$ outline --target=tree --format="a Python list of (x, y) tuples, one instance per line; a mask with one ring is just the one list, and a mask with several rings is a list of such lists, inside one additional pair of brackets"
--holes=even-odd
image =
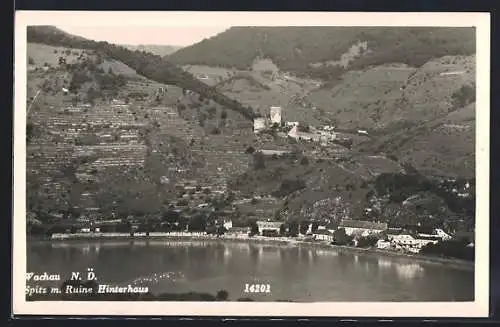
[(334, 244), (339, 245), (351, 245), (353, 240), (352, 236), (347, 235), (345, 229), (346, 228), (340, 228), (335, 231), (333, 236), (334, 240)]
[(372, 247), (376, 245), (378, 241), (378, 237), (377, 237), (373, 235), (369, 235), (365, 237), (363, 236), (358, 239), (358, 243), (357, 246), (360, 247), (365, 248)]
[(312, 224), (311, 230), (314, 234), (318, 229), (318, 225), (319, 226), (318, 222), (314, 221)]
[(28, 64), (30, 65), (34, 65), (35, 63), (34, 59), (31, 57), (29, 57), (28, 60)]
[(199, 122), (199, 126), (204, 128), (205, 122), (207, 118), (206, 114), (202, 113), (200, 113), (198, 118)]
[(304, 122), (300, 122), (298, 127), (298, 131), (300, 132), (304, 132), (306, 133), (310, 132), (310, 129), (309, 124), (308, 124)]
[(285, 236), (286, 232), (286, 227), (283, 223), (280, 227), (280, 231), (279, 232), (280, 236)]
[(305, 181), (301, 179), (289, 179), (287, 178), (281, 182), (280, 188), (277, 191), (273, 192), (273, 196), (279, 197), (283, 197), (300, 190), (306, 188), (307, 186)]
[(246, 150), (245, 149), (245, 153), (249, 154), (253, 154), (255, 152), (255, 148), (252, 146), (248, 146)]
[(206, 218), (204, 215), (200, 214), (198, 215), (197, 215), (190, 220), (188, 226), (189, 231), (205, 231), (206, 225)]
[(261, 151), (254, 153), (253, 164), (255, 170), (261, 170), (265, 168), (265, 158)]
[(475, 96), (476, 90), (475, 85), (463, 85), (461, 88), (452, 94), (452, 109), (458, 109), (466, 106), (471, 103), (475, 101)]
[(257, 223), (254, 221), (253, 220), (250, 224), (250, 229), (251, 227), (250, 234), (251, 236), (259, 234), (259, 231)]
[(224, 226), (220, 226), (216, 228), (216, 234), (219, 236), (225, 234), (226, 231), (227, 233), (227, 229)]
[(98, 96), (98, 92), (92, 87), (90, 87), (87, 91), (87, 100), (91, 105), (95, 104), (95, 100)]
[(290, 223), (289, 228), (289, 234), (291, 237), (295, 237), (298, 236), (299, 232), (299, 224), (296, 220), (292, 220)]
[(225, 290), (221, 290), (217, 292), (216, 297), (216, 301), (227, 301), (229, 296), (229, 293)]
[(227, 119), (227, 117), (228, 115), (226, 110), (222, 110), (221, 115), (221, 119), (223, 120)]
[(216, 107), (212, 106), (211, 107), (207, 109), (208, 115), (210, 119), (211, 117), (211, 119), (215, 117), (217, 111)]
[(299, 226), (300, 235), (301, 234), (306, 234), (308, 230), (309, 226), (309, 222), (307, 221), (302, 221)]

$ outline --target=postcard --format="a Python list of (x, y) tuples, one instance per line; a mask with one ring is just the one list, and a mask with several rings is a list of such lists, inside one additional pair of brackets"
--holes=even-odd
[(15, 55), (13, 269), (13, 314), (18, 315), (131, 315), (253, 317), (487, 317), (489, 310), (489, 168), (490, 16), (485, 13), (116, 12), (18, 11), (15, 17)]

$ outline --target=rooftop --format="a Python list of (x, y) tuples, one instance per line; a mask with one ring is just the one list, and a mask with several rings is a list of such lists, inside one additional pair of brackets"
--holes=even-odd
[(342, 228), (348, 227), (349, 228), (359, 228), (377, 230), (386, 230), (387, 228), (387, 224), (385, 223), (380, 223), (368, 221), (354, 220), (344, 220), (340, 223), (339, 227)]
[(312, 234), (321, 235), (333, 235), (332, 233), (327, 230), (318, 230)]

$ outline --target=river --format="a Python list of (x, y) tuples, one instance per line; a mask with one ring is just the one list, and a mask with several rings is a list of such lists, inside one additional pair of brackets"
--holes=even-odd
[[(390, 257), (378, 254), (365, 254), (340, 252), (334, 249), (326, 249), (309, 246), (287, 246), (260, 244), (245, 242), (200, 241), (121, 240), (117, 241), (100, 241), (28, 242), (27, 272), (57, 274), (61, 275), (61, 281), (70, 278), (72, 272), (86, 273), (88, 268), (92, 268), (100, 284), (147, 286), (153, 294), (166, 293), (205, 292), (213, 294), (225, 289), (229, 294), (229, 299), (249, 298), (259, 301), (276, 301), (283, 300), (308, 302), (360, 301), (474, 301), (474, 272), (470, 269), (451, 267), (442, 264), (416, 262), (406, 258)], [(245, 293), (245, 284), (269, 284), (269, 293)]]

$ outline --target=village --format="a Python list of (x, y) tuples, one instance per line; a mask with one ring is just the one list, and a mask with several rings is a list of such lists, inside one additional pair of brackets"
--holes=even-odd
[[(63, 224), (49, 232), (52, 239), (84, 238), (145, 237), (167, 237), (171, 236), (249, 240), (253, 239), (286, 241), (295, 240), (321, 244), (351, 246), (403, 253), (418, 254), (423, 248), (450, 240), (467, 240), (467, 247), (474, 247), (474, 239), (469, 235), (450, 235), (439, 228), (425, 230), (419, 226), (391, 228), (385, 223), (352, 219), (348, 217), (338, 223), (328, 220), (302, 223), (261, 218), (273, 215), (276, 206), (271, 205), (268, 210), (248, 214), (255, 219), (248, 223), (236, 217), (233, 225), (234, 210), (221, 210), (214, 212), (214, 202), (218, 197), (222, 199), (228, 191), (228, 177), (243, 173), (250, 164), (248, 153), (232, 150), (242, 146), (230, 136), (213, 135), (212, 138), (221, 138), (220, 142), (212, 142), (211, 147), (204, 149), (203, 134), (187, 121), (181, 118), (175, 109), (159, 106), (148, 110), (150, 117), (137, 115), (129, 104), (122, 100), (114, 100), (109, 105), (101, 105), (98, 117), (86, 105), (64, 107), (58, 116), (45, 117), (43, 113), (33, 113), (33, 121), (49, 128), (48, 139), (38, 138), (28, 146), (30, 157), (28, 171), (34, 173), (44, 165), (55, 167), (53, 163), (58, 151), (73, 159), (95, 157), (96, 160), (84, 160), (74, 174), (81, 183), (96, 183), (99, 177), (106, 174), (106, 168), (144, 166), (147, 156), (162, 155), (162, 144), (153, 143), (146, 146), (142, 131), (154, 120), (158, 135), (174, 135), (192, 144), (191, 151), (207, 159), (206, 164), (198, 169), (198, 173), (206, 178), (189, 179), (189, 168), (180, 167), (175, 160), (161, 179), (163, 184), (175, 181), (175, 187), (179, 194), (179, 200), (168, 210), (178, 216), (174, 223), (146, 224), (130, 215), (124, 220), (114, 216), (107, 220), (103, 220), (100, 208), (96, 206), (95, 193), (81, 193), (81, 206), (84, 211), (77, 220), (77, 224), (65, 229)], [(268, 131), (276, 132), (278, 137), (299, 142), (317, 143), (326, 148), (339, 147), (334, 142), (339, 139), (334, 126), (301, 126), (299, 122), (284, 121), (282, 107), (269, 108), (269, 115), (254, 119), (253, 132), (257, 139), (264, 137)], [(266, 156), (281, 156), (292, 152), (285, 148), (277, 148), (272, 141), (263, 143), (262, 148), (254, 150)], [(242, 203), (255, 201), (266, 202), (276, 202), (275, 198), (266, 196), (247, 199), (232, 191), (233, 203)], [(46, 194), (55, 194), (62, 186), (55, 180), (44, 183)], [(182, 221), (179, 216), (187, 213), (195, 222), (200, 213), (206, 215), (196, 223)], [(468, 183), (463, 190), (453, 189), (460, 196), (467, 196)], [(50, 149), (54, 152), (52, 161), (46, 159)], [(356, 134), (366, 136), (366, 131), (358, 130)], [(219, 148), (213, 144), (221, 144)]]
[(438, 228), (431, 230), (415, 226), (407, 226), (403, 228), (390, 228), (384, 223), (356, 220), (343, 220), (338, 224), (331, 223), (325, 224), (315, 223), (302, 224), (279, 221), (265, 220), (260, 220), (249, 226), (233, 226), (233, 221), (220, 219), (212, 226), (208, 226), (203, 230), (192, 230), (188, 225), (184, 230), (170, 231), (149, 231), (139, 224), (131, 223), (127, 225), (130, 232), (123, 230), (116, 232), (109, 232), (109, 221), (94, 221), (87, 227), (67, 231), (67, 233), (55, 233), (50, 236), (53, 240), (76, 239), (115, 238), (132, 237), (140, 239), (181, 237), (182, 238), (256, 241), (303, 242), (335, 246), (343, 246), (373, 249), (395, 252), (403, 254), (419, 254), (423, 248), (446, 241), (465, 242), (466, 247), (474, 249), (474, 238), (470, 235), (462, 234), (450, 235)]

